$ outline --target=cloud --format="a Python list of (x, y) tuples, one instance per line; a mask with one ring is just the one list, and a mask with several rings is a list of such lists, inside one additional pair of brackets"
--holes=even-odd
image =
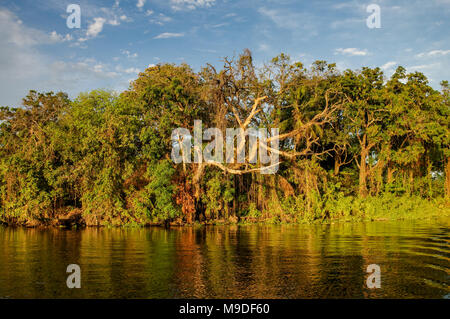
[(121, 14), (119, 18), (121, 22), (122, 21), (127, 22), (132, 22), (133, 20), (133, 19), (129, 17), (124, 14), (122, 14), (122, 16)]
[[(122, 21), (121, 17), (114, 17), (114, 19), (108, 21), (107, 23), (113, 26), (117, 26), (120, 25), (120, 21), (121, 19)], [(124, 21), (128, 20), (127, 19), (126, 15), (125, 18), (123, 20)]]
[(103, 27), (106, 21), (106, 19), (101, 17), (96, 17), (95, 19), (94, 17), (94, 22), (90, 24), (86, 33), (86, 36), (89, 37), (95, 38), (103, 29)]
[(433, 63), (431, 64), (426, 64), (413, 66), (406, 68), (409, 70), (423, 70), (432, 69), (437, 67), (441, 65), (438, 63)]
[[(90, 58), (77, 59), (72, 57), (69, 61), (64, 61), (43, 51), (42, 46), (69, 40), (70, 36), (59, 34), (55, 31), (50, 33), (26, 26), (16, 15), (6, 9), (0, 8), (0, 84), (0, 105), (19, 106), (22, 98), (32, 89), (39, 91), (64, 91), (73, 96), (78, 95), (79, 92), (100, 87), (120, 90), (125, 89), (128, 85), (124, 78), (136, 73), (137, 68), (126, 68), (122, 73), (112, 69), (109, 65)], [(136, 55), (129, 52), (130, 56)]]
[(124, 70), (124, 73), (131, 74), (131, 73), (136, 74), (137, 74), (141, 71), (137, 68), (128, 68)]
[(299, 20), (295, 17), (290, 14), (284, 14), (278, 10), (264, 8), (264, 7), (258, 10), (259, 13), (269, 18), (278, 26), (283, 28), (292, 29), (297, 28), (299, 23)]
[(340, 48), (336, 49), (334, 54), (336, 55), (339, 54), (351, 56), (364, 56), (368, 55), (368, 51), (365, 49), (361, 50), (356, 48)]
[(97, 37), (103, 30), (105, 24), (113, 26), (119, 26), (122, 21), (128, 22), (132, 21), (132, 19), (123, 14), (119, 16), (113, 13), (109, 9), (103, 8), (99, 10), (106, 14), (107, 18), (102, 17), (98, 16), (93, 18), (93, 22), (89, 24), (85, 37), (80, 37), (77, 41), (83, 42)]
[(54, 42), (54, 39), (52, 39), (52, 34), (49, 35), (39, 30), (31, 28), (26, 27), (21, 20), (20, 20), (11, 12), (9, 10), (0, 8), (0, 23), (1, 39), (7, 43), (12, 44), (16, 46), (23, 47), (29, 47), (34, 45), (50, 43)]
[(391, 62), (388, 62), (381, 66), (381, 69), (385, 71), (386, 71), (394, 67), (397, 63), (398, 62), (393, 61), (389, 61)]
[(138, 56), (138, 54), (136, 53), (131, 53), (130, 51), (126, 50), (121, 50), (121, 53), (127, 56), (127, 58), (137, 58)]
[(433, 51), (425, 52), (415, 55), (420, 58), (425, 57), (431, 57), (444, 56), (448, 54), (450, 54), (450, 50), (431, 50)]
[(184, 35), (184, 33), (172, 33), (164, 32), (166, 33), (162, 33), (154, 37), (154, 39), (163, 39), (179, 37), (183, 37)]
[(49, 61), (48, 57), (39, 52), (38, 47), (42, 44), (50, 44), (55, 42), (50, 35), (39, 30), (27, 27), (17, 16), (8, 10), (0, 8), (0, 84), (0, 105), (18, 106), (20, 102), (21, 98), (25, 96), (29, 89), (36, 88), (36, 84), (43, 85), (46, 78), (48, 80), (48, 66)]
[(357, 18), (347, 18), (349, 19), (337, 20), (332, 22), (330, 26), (332, 29), (336, 29), (344, 27), (355, 27), (356, 24), (364, 25), (365, 27), (365, 19)]
[(149, 16), (153, 14), (155, 12), (152, 10), (147, 10), (145, 13), (146, 16)]
[(118, 72), (111, 70), (108, 65), (97, 61), (91, 58), (86, 58), (75, 62), (57, 61), (49, 63), (47, 67), (48, 71), (48, 81), (44, 87), (38, 87), (34, 86), (33, 88), (39, 90), (61, 90), (70, 93), (74, 95), (78, 95), (80, 91), (91, 90), (96, 87), (113, 88), (121, 79), (122, 75)]
[[(105, 25), (118, 26), (124, 22), (130, 22), (134, 20), (125, 14), (123, 9), (119, 7), (121, 1), (115, 1), (112, 7), (104, 7), (93, 4), (91, 0), (91, 4), (87, 2), (82, 4), (82, 21), (89, 21), (89, 24), (85, 34), (77, 40), (80, 42), (83, 42), (96, 37), (103, 31)], [(57, 6), (61, 6), (60, 2), (59, 0)], [(63, 5), (64, 10), (65, 12), (65, 8)], [(56, 2), (55, 0), (52, 1)]]
[(95, 73), (105, 77), (117, 77), (118, 75), (116, 72), (108, 71), (104, 64), (96, 64), (92, 66), (90, 66), (82, 62), (80, 62), (76, 64), (68, 64), (74, 68), (81, 67), (83, 71), (86, 67), (88, 72), (90, 70)]
[(197, 51), (207, 53), (216, 54), (218, 51), (217, 50), (209, 49), (196, 49)]
[(318, 18), (313, 15), (309, 13), (292, 11), (293, 10), (268, 9), (264, 7), (257, 9), (259, 13), (272, 21), (277, 27), (290, 30), (303, 38), (307, 38), (311, 36), (317, 36), (317, 24)]
[(259, 51), (267, 52), (271, 49), (269, 45), (265, 43), (261, 43), (260, 45), (259, 43), (258, 50)]
[(165, 15), (161, 13), (160, 14), (156, 16), (152, 19), (148, 20), (152, 23), (157, 24), (162, 26), (163, 25), (169, 22), (173, 21), (173, 19), (172, 18)]
[(174, 10), (195, 10), (196, 8), (203, 7), (210, 7), (214, 5), (215, 4), (215, 0), (170, 0), (171, 8)]
[(62, 42), (71, 41), (73, 39), (71, 35), (69, 34), (65, 34), (67, 35), (63, 36), (59, 34), (55, 31), (52, 31), (50, 34), (50, 39), (51, 41), (56, 43), (57, 42)]
[(145, 4), (146, 0), (138, 0), (138, 1), (136, 5), (137, 8), (142, 9)]
[(132, 67), (124, 69), (120, 66), (117, 66), (116, 69), (116, 71), (121, 73), (128, 74), (139, 74), (140, 72), (140, 70), (138, 68)]
[(227, 23), (222, 23), (209, 26), (212, 28), (220, 28), (226, 26), (227, 26), (230, 24), (226, 22)]

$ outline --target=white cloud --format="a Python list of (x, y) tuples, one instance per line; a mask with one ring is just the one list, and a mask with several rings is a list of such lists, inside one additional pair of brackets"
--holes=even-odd
[(363, 24), (365, 27), (365, 19), (357, 18), (347, 18), (349, 19), (337, 20), (332, 22), (330, 26), (333, 29), (349, 27), (355, 27), (356, 24)]
[(271, 19), (276, 25), (280, 27), (289, 29), (293, 29), (297, 28), (300, 22), (295, 16), (291, 16), (290, 14), (283, 13), (278, 10), (264, 8), (264, 7), (258, 10), (259, 13)]
[(116, 17), (115, 19), (108, 21), (108, 25), (109, 24), (113, 26), (117, 26), (121, 24), (120, 23), (118, 19)]
[(1, 39), (8, 43), (21, 47), (27, 47), (35, 45), (54, 42), (50, 35), (46, 34), (42, 31), (26, 27), (21, 20), (18, 19), (13, 13), (8, 10), (0, 8), (0, 30), (2, 35)]
[(450, 54), (450, 50), (434, 50), (426, 52), (425, 52), (415, 55), (420, 58), (425, 57), (431, 57), (444, 56), (448, 54)]
[[(41, 57), (36, 52), (35, 47), (43, 43), (48, 43), (52, 41), (50, 36), (38, 30), (26, 27), (13, 13), (5, 9), (0, 9), (0, 47), (2, 48), (0, 51), (0, 77), (2, 79), (0, 89), (6, 86), (9, 82), (7, 77), (3, 78), (9, 71), (14, 72), (14, 69), (17, 68), (15, 77), (25, 77), (32, 72), (34, 63), (40, 65), (39, 60)], [(30, 71), (26, 71), (28, 67), (32, 67)]]
[(132, 53), (128, 50), (121, 50), (121, 53), (127, 56), (127, 58), (137, 58), (138, 56), (138, 54), (136, 53)]
[(170, 3), (173, 10), (193, 10), (199, 7), (210, 7), (214, 5), (215, 4), (215, 0), (170, 0)]
[(90, 24), (86, 33), (86, 36), (94, 38), (95, 37), (103, 30), (103, 27), (106, 21), (106, 19), (101, 17), (96, 17), (95, 19), (94, 17), (94, 22)]
[(259, 43), (258, 49), (259, 51), (268, 52), (270, 50), (270, 46), (269, 45), (265, 43), (261, 43), (260, 45)]
[(347, 10), (357, 10), (362, 11), (366, 9), (367, 5), (358, 3), (354, 1), (350, 1), (348, 2), (343, 2), (333, 5), (333, 8), (338, 10), (342, 9)]
[(396, 64), (397, 66), (397, 62), (393, 61), (389, 61), (391, 62), (388, 62), (381, 66), (381, 69), (385, 71), (389, 70), (395, 66)]
[(149, 16), (153, 14), (155, 12), (152, 10), (147, 10), (145, 13), (146, 16)]
[(152, 19), (148, 20), (152, 23), (157, 24), (162, 26), (163, 25), (166, 23), (173, 21), (173, 19), (172, 18), (165, 15), (161, 13), (160, 14), (156, 16)]
[(227, 23), (222, 23), (209, 26), (212, 28), (220, 28), (226, 26), (227, 26), (230, 24), (226, 22)]
[(40, 91), (65, 91), (69, 93), (76, 94), (81, 91), (99, 87), (112, 88), (120, 78), (120, 74), (111, 70), (106, 64), (90, 59), (66, 62), (42, 53), (38, 47), (42, 44), (50, 44), (56, 41), (66, 41), (69, 37), (53, 32), (49, 34), (26, 26), (12, 13), (5, 9), (0, 9), (0, 84), (0, 105), (19, 106), (22, 98), (32, 89)]
[(53, 42), (62, 42), (71, 41), (73, 39), (71, 35), (69, 34), (65, 34), (67, 35), (63, 36), (59, 34), (55, 31), (52, 31), (50, 34), (50, 40)]
[(116, 71), (121, 73), (128, 74), (139, 74), (140, 72), (140, 70), (138, 68), (132, 67), (124, 69), (120, 66), (117, 66), (116, 69)]
[(368, 51), (365, 49), (361, 50), (356, 48), (339, 48), (337, 49), (336, 49), (334, 54), (339, 54), (351, 56), (364, 56), (368, 55)]
[(120, 15), (119, 20), (120, 18), (120, 21), (128, 22), (132, 22), (133, 20), (132, 18), (125, 15), (126, 14), (121, 14), (123, 15)]
[(131, 73), (137, 74), (141, 71), (137, 68), (128, 68), (124, 70), (124, 73), (130, 74)]
[(78, 38), (78, 41), (82, 42), (95, 38), (102, 32), (105, 25), (106, 24), (113, 26), (119, 26), (121, 21), (129, 22), (133, 20), (125, 15), (118, 16), (110, 12), (106, 8), (102, 8), (109, 18), (99, 17), (94, 17), (93, 22), (89, 25), (85, 37)]
[(130, 22), (134, 20), (125, 15), (122, 10), (119, 6), (120, 2), (116, 1), (112, 8), (98, 7), (95, 5), (83, 5), (83, 12), (89, 19), (94, 21), (89, 25), (87, 33), (85, 38), (94, 38), (102, 31), (105, 24), (108, 24), (113, 26), (117, 26), (121, 24), (121, 22)]
[(290, 10), (272, 9), (268, 9), (264, 7), (257, 9), (259, 13), (272, 21), (277, 27), (286, 29), (290, 30), (302, 38), (306, 38), (318, 35), (317, 28), (317, 17), (316, 17), (309, 13), (301, 12), (297, 12)]
[(164, 32), (166, 33), (162, 33), (154, 37), (154, 39), (164, 39), (168, 38), (183, 37), (184, 35), (184, 33), (172, 33)]
[(437, 67), (441, 65), (438, 63), (433, 63), (431, 64), (427, 64), (419, 65), (408, 67), (408, 70), (423, 70), (432, 69)]
[(55, 87), (68, 91), (68, 90), (75, 91), (76, 95), (81, 90), (80, 85), (82, 83), (92, 89), (91, 85), (96, 82), (101, 81), (108, 81), (119, 78), (120, 74), (114, 71), (111, 71), (107, 65), (92, 59), (87, 58), (76, 62), (70, 62), (58, 61), (54, 62), (49, 65), (50, 75), (50, 79), (49, 83), (53, 89)]
[(138, 0), (137, 5), (136, 3), (136, 7), (139, 7), (137, 8), (142, 9), (145, 4), (146, 0)]
[(17, 16), (8, 10), (0, 8), (0, 88), (0, 105), (18, 106), (21, 100), (27, 93), (31, 89), (37, 89), (45, 85), (45, 81), (49, 78), (48, 69), (49, 58), (39, 52), (38, 47), (42, 44), (50, 44), (55, 42), (50, 35), (42, 31), (25, 26), (23, 22), (18, 19)]
[[(110, 65), (93, 59), (72, 57), (66, 61), (62, 60), (57, 56), (52, 56), (51, 50), (46, 53), (41, 49), (39, 45), (57, 43), (54, 41), (66, 41), (71, 36), (61, 35), (56, 32), (47, 33), (40, 30), (28, 27), (7, 9), (0, 8), (0, 84), (0, 106), (19, 106), (22, 98), (32, 89), (39, 91), (63, 91), (69, 93), (72, 98), (83, 91), (91, 90), (99, 87), (108, 89), (123, 90), (128, 86), (126, 79), (137, 72), (137, 68), (125, 68), (122, 73), (112, 69)], [(130, 57), (138, 54), (129, 53)]]

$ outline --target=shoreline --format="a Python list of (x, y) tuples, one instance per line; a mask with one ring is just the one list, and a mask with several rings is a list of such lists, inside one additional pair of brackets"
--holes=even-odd
[(403, 216), (380, 216), (376, 217), (364, 216), (358, 216), (338, 218), (333, 218), (310, 220), (303, 220), (292, 222), (274, 222), (269, 219), (242, 218), (236, 222), (219, 220), (217, 221), (195, 222), (190, 224), (185, 222), (155, 223), (150, 223), (142, 225), (127, 224), (117, 225), (100, 224), (96, 225), (76, 224), (66, 225), (58, 224), (55, 219), (49, 223), (39, 223), (35, 222), (29, 223), (10, 223), (0, 222), (0, 227), (14, 228), (37, 229), (86, 229), (91, 228), (104, 229), (139, 229), (162, 228), (168, 229), (173, 228), (189, 228), (219, 226), (252, 226), (256, 225), (260, 226), (279, 225), (329, 225), (339, 223), (358, 223), (402, 221), (421, 220), (430, 220), (444, 218), (450, 218), (450, 209), (444, 209), (434, 214)]

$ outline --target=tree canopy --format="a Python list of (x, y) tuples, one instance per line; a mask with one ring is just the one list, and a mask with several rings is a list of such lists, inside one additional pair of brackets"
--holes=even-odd
[[(309, 68), (282, 53), (258, 69), (249, 50), (235, 58), (224, 60), (223, 68), (219, 70), (208, 64), (197, 73), (187, 65), (162, 64), (148, 68), (121, 94), (100, 90), (84, 93), (71, 101), (66, 93), (39, 93), (31, 90), (20, 107), (1, 107), (0, 115), (0, 221), (11, 224), (53, 224), (56, 220), (77, 216), (85, 225), (142, 225), (173, 222), (224, 222), (268, 220), (275, 222), (315, 220), (364, 215), (374, 207), (409, 201), (409, 209), (420, 204), (448, 211), (450, 192), (450, 107), (448, 82), (443, 80), (441, 91), (434, 90), (423, 73), (409, 73), (400, 67), (387, 79), (380, 68), (338, 71), (335, 64), (317, 61)], [(173, 129), (180, 127), (193, 131), (195, 120), (201, 120), (205, 128), (216, 127), (225, 134), (226, 128), (278, 128), (278, 135), (267, 137), (279, 140), (279, 150), (268, 149), (269, 153), (277, 151), (281, 159), (276, 175), (261, 174), (260, 163), (189, 163), (175, 164), (171, 159)]]

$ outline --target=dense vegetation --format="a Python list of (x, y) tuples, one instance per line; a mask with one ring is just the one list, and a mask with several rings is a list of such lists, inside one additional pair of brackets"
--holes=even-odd
[[(335, 65), (318, 60), (308, 69), (282, 54), (260, 68), (255, 68), (250, 52), (246, 51), (234, 60), (225, 59), (221, 71), (210, 65), (195, 73), (188, 65), (165, 64), (147, 68), (121, 95), (99, 90), (81, 94), (72, 102), (65, 93), (38, 93), (32, 90), (23, 101), (23, 106), (15, 108), (3, 107), (0, 112), (0, 219), (3, 223), (28, 225), (53, 224), (66, 220), (85, 225), (145, 225), (157, 223), (229, 222), (246, 221), (294, 222), (332, 219), (431, 216), (449, 213), (450, 183), (449, 85), (447, 81), (442, 82), (442, 91), (433, 90), (422, 73), (408, 73), (400, 66), (388, 80), (379, 68), (338, 71)], [(193, 130), (194, 120), (202, 120), (204, 127), (216, 127), (224, 131), (228, 127), (280, 128), (280, 168), (275, 175), (260, 174), (258, 163), (215, 165), (208, 163), (174, 164), (171, 159), (173, 129), (179, 127)]]

